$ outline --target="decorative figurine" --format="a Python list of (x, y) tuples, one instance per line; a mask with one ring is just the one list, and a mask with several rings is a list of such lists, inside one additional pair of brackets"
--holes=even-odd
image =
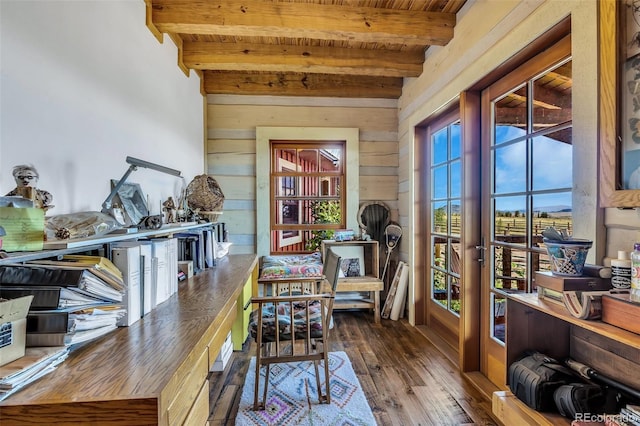
[(165, 218), (165, 223), (174, 223), (175, 221), (176, 206), (172, 196), (170, 196), (163, 204), (163, 209), (166, 213)]
[(13, 169), (12, 173), (16, 183), (16, 188), (5, 195), (8, 196), (20, 196), (24, 198), (31, 199), (34, 203), (34, 207), (45, 209), (45, 213), (49, 209), (55, 207), (52, 204), (53, 198), (52, 194), (47, 191), (36, 188), (39, 177), (39, 175), (36, 169), (33, 165), (16, 165)]

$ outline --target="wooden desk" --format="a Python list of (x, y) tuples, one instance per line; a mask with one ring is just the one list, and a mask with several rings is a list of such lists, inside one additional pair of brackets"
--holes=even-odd
[(253, 255), (230, 255), (219, 260), (216, 267), (208, 269), (179, 285), (180, 291), (129, 328), (121, 328), (98, 340), (75, 350), (56, 370), (0, 403), (0, 422), (3, 426), (27, 424), (115, 424), (142, 425), (205, 424), (209, 414), (209, 387), (207, 375), (237, 315), (236, 304), (245, 284), (257, 266), (257, 257)]

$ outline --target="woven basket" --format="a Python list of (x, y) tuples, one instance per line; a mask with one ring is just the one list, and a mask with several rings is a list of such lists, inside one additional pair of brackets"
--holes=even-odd
[(195, 177), (187, 187), (186, 192), (186, 197), (188, 205), (192, 210), (197, 210), (209, 212), (221, 212), (224, 201), (224, 195), (215, 179), (205, 174), (202, 174)]
[(198, 214), (199, 215), (205, 218), (210, 222), (213, 223), (217, 223), (219, 219), (219, 216), (223, 214), (223, 212), (219, 211), (199, 211)]

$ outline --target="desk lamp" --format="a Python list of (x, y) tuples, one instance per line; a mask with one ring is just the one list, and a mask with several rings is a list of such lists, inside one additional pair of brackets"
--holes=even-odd
[(151, 169), (178, 177), (181, 177), (181, 172), (178, 170), (170, 168), (153, 163), (138, 159), (133, 157), (127, 156), (126, 161), (130, 166), (102, 204), (102, 212), (113, 217), (112, 210), (112, 201), (115, 196), (130, 174), (139, 167)]

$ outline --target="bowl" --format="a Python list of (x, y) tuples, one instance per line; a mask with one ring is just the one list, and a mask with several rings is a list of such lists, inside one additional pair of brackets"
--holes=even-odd
[(589, 250), (592, 246), (592, 241), (589, 240), (575, 239), (559, 241), (555, 241), (544, 239), (545, 246), (550, 257), (551, 269), (552, 274), (562, 276), (581, 276), (583, 272), (585, 261)]

